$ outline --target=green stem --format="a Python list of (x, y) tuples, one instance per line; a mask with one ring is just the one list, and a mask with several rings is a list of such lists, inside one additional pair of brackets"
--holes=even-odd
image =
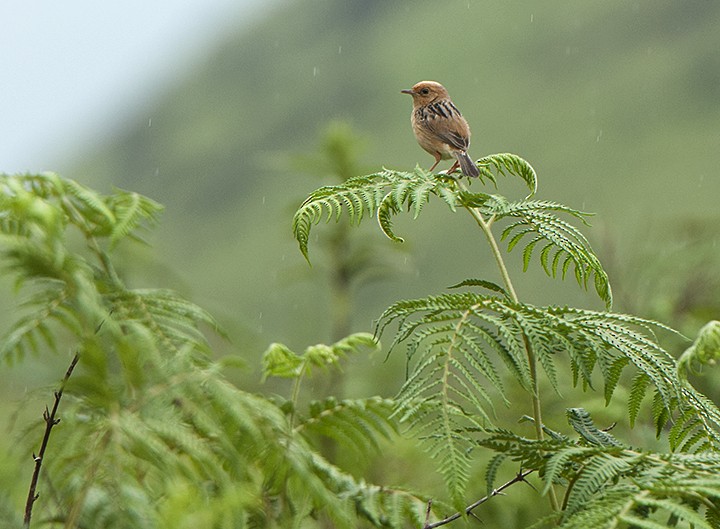
[[(513, 285), (503, 258), (502, 253), (492, 232), (491, 227), (495, 219), (492, 217), (486, 220), (481, 213), (478, 208), (474, 208), (466, 205), (465, 208), (475, 220), (485, 235), (489, 244), (503, 281), (512, 301), (518, 303), (519, 299)], [(462, 181), (458, 180), (456, 182), (459, 189), (466, 192), (469, 190)]]
[(485, 235), (487, 239), (501, 275), (504, 284), (513, 302), (520, 302), (516, 293), (500, 250), (496, 240), (493, 235), (491, 230), (491, 226), (494, 219), (486, 220), (476, 208), (468, 207), (466, 208), (476, 221)]
[(292, 405), (292, 410), (290, 416), (289, 422), (290, 430), (294, 429), (294, 424), (299, 398), (301, 383), (306, 373), (307, 363), (303, 363), (301, 370), (294, 382), (293, 387), (291, 399)]
[[(466, 205), (465, 208), (475, 220), (485, 235), (494, 257), (507, 292), (513, 302), (519, 303), (519, 299), (513, 285), (498, 244), (492, 232), (491, 227), (495, 219), (492, 217), (486, 220), (478, 209)], [(523, 339), (529, 367), (532, 386), (531, 390), (532, 396), (532, 408), (537, 440), (543, 440), (544, 436), (542, 418), (537, 371), (537, 360), (527, 337), (523, 334)], [(549, 497), (552, 508), (556, 511), (560, 511), (560, 505), (554, 490), (551, 486), (549, 492)], [(468, 190), (462, 181), (456, 180), (458, 187), (464, 191)]]

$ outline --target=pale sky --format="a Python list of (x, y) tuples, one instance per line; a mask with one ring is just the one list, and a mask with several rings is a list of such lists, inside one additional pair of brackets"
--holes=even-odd
[(127, 101), (150, 99), (166, 84), (202, 57), (207, 48), (231, 29), (256, 19), (263, 8), (276, 2), (257, 0), (125, 0), (119, 3), (92, 0), (29, 0), (21, 2), (1, 2), (0, 7), (0, 173), (53, 170), (53, 163), (69, 155), (90, 139), (109, 133), (122, 119), (122, 110)]

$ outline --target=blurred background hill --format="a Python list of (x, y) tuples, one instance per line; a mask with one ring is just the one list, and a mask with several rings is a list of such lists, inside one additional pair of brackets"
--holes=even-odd
[[(88, 142), (45, 160), (45, 167), (105, 191), (114, 186), (139, 191), (167, 206), (162, 225), (149, 236), (151, 248), (124, 249), (125, 272), (132, 286), (174, 287), (215, 314), (230, 331), (229, 352), (239, 352), (248, 360), (248, 380), (257, 380), (257, 359), (268, 343), (279, 340), (295, 348), (330, 340), (331, 307), (322, 241), (329, 228), (321, 225), (309, 250), (315, 267), (309, 269), (293, 241), (290, 228), (292, 214), (308, 192), (332, 181), (328, 170), (305, 162), (316, 157), (329, 122), (346, 122), (358, 137), (359, 163), (364, 170), (428, 168), (433, 160), (416, 145), (409, 126), (411, 101), (399, 91), (427, 78), (445, 85), (473, 128), (471, 156), (510, 151), (527, 159), (539, 173), (539, 197), (597, 213), (589, 237), (609, 271), (617, 299), (616, 310), (659, 318), (692, 334), (708, 319), (718, 317), (718, 199), (720, 192), (720, 2), (655, 0), (594, 2), (414, 1), (295, 0), (275, 2), (243, 13), (231, 8), (215, 35), (177, 57), (171, 46), (165, 51), (173, 69), (129, 98), (121, 99), (93, 131), (82, 133)], [(356, 289), (352, 331), (371, 331), (373, 321), (392, 300), (436, 293), (468, 277), (496, 278), (492, 262), (470, 220), (454, 218), (441, 206), (431, 205), (415, 223), (399, 216), (396, 230), (408, 241), (400, 253), (371, 226), (361, 232), (364, 243), (393, 256), (394, 272)], [(561, 282), (530, 272), (518, 281), (519, 296), (526, 301), (601, 308), (601, 303), (570, 280)], [(403, 370), (374, 369), (353, 386), (369, 394), (398, 386)], [(525, 195), (517, 182), (500, 180), (498, 192), (515, 199)], [(6, 317), (14, 302), (9, 296), (2, 309)], [(519, 271), (519, 254), (509, 259)], [(383, 385), (379, 372), (395, 383)]]

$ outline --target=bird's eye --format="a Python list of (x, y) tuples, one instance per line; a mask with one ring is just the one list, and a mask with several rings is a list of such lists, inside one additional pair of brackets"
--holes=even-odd
[(428, 95), (430, 91), (429, 90), (428, 88), (424, 88), (419, 92), (423, 95)]

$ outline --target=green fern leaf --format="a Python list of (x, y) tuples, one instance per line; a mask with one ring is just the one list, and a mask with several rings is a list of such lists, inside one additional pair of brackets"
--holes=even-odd
[(455, 289), (465, 287), (480, 287), (500, 294), (507, 299), (509, 299), (509, 296), (506, 290), (502, 287), (493, 282), (485, 280), (479, 279), (466, 279), (461, 282), (451, 286), (447, 289)]
[(78, 206), (84, 210), (86, 214), (95, 213), (95, 221), (102, 225), (105, 225), (109, 227), (114, 225), (116, 221), (115, 216), (100, 195), (94, 191), (70, 179), (63, 179), (63, 183), (66, 190), (78, 200)]
[(637, 417), (643, 400), (646, 394), (646, 390), (650, 380), (649, 376), (645, 372), (640, 372), (635, 375), (632, 383), (628, 402), (629, 418), (631, 427), (633, 428)]
[(355, 450), (360, 456), (367, 456), (371, 449), (377, 450), (379, 446), (379, 438), (388, 438), (397, 433), (397, 427), (391, 416), (395, 408), (395, 404), (392, 400), (376, 397), (367, 399), (357, 399), (337, 401), (333, 398), (311, 404), (309, 417), (301, 421), (295, 428), (295, 432), (303, 434), (317, 434), (335, 439), (343, 446)]
[(615, 437), (608, 433), (597, 428), (591, 418), (588, 412), (582, 408), (568, 408), (566, 411), (568, 422), (573, 428), (584, 440), (592, 445), (600, 446), (604, 447), (623, 446)]
[(323, 187), (310, 194), (297, 211), (293, 219), (293, 232), (302, 253), (307, 259), (309, 234), (312, 226), (320, 222), (325, 214), (326, 222), (332, 218), (339, 219), (344, 210), (353, 222), (359, 223), (365, 215), (376, 215), (380, 226), (385, 235), (395, 241), (403, 241), (394, 232), (392, 226), (392, 218), (405, 209), (411, 212), (414, 218), (418, 217), (431, 194), (438, 196), (454, 211), (457, 201), (454, 181), (450, 179), (442, 179), (417, 167), (413, 173), (386, 170), (366, 176), (352, 178), (339, 185)]
[(486, 178), (495, 184), (496, 178), (493, 172), (494, 170), (497, 174), (518, 176), (523, 180), (530, 191), (529, 197), (533, 195), (537, 192), (537, 176), (535, 171), (528, 162), (516, 155), (509, 153), (500, 153), (486, 156), (477, 160), (476, 163), (480, 171), (480, 178)]
[(161, 205), (137, 193), (126, 192), (116, 189), (116, 193), (110, 198), (109, 205), (113, 210), (115, 215), (116, 221), (112, 226), (110, 233), (110, 241), (111, 247), (115, 245), (123, 238), (129, 236), (144, 220), (156, 221), (158, 213), (163, 209)]
[(486, 493), (489, 497), (495, 488), (495, 480), (499, 469), (502, 464), (507, 459), (507, 455), (500, 453), (493, 456), (487, 465), (485, 474), (486, 488)]
[(697, 337), (691, 346), (683, 353), (678, 361), (678, 374), (683, 380), (687, 380), (688, 374), (698, 374), (703, 365), (714, 365), (720, 354), (720, 321), (713, 320), (704, 325), (698, 333)]
[(635, 458), (614, 457), (608, 454), (600, 453), (586, 460), (577, 478), (568, 490), (567, 497), (567, 506), (564, 512), (567, 516), (571, 515), (584, 507), (590, 498), (596, 495), (607, 482), (630, 471)]
[[(574, 274), (579, 285), (587, 289), (589, 279), (592, 275), (596, 292), (609, 308), (612, 302), (612, 295), (607, 275), (583, 234), (576, 228), (553, 214), (555, 211), (569, 214), (587, 223), (585, 219), (587, 214), (562, 205), (550, 202), (530, 201), (509, 204), (503, 211), (496, 214), (498, 219), (508, 217), (520, 219), (507, 226), (500, 237), (508, 240), (508, 252), (512, 250), (527, 235), (533, 236), (523, 249), (523, 269), (527, 271), (535, 246), (542, 241), (548, 242), (540, 252), (540, 262), (548, 276), (555, 277), (560, 261), (564, 258), (561, 277), (564, 278), (571, 264), (574, 268)], [(554, 249), (555, 253), (550, 263), (550, 254)]]
[[(629, 360), (627, 357), (621, 357), (613, 360), (608, 368), (604, 370), (604, 374), (605, 384), (604, 393), (606, 405), (610, 403), (613, 394), (617, 386), (622, 372), (628, 364)], [(602, 366), (606, 365), (604, 361), (601, 365)], [(605, 356), (602, 354), (601, 358)]]

